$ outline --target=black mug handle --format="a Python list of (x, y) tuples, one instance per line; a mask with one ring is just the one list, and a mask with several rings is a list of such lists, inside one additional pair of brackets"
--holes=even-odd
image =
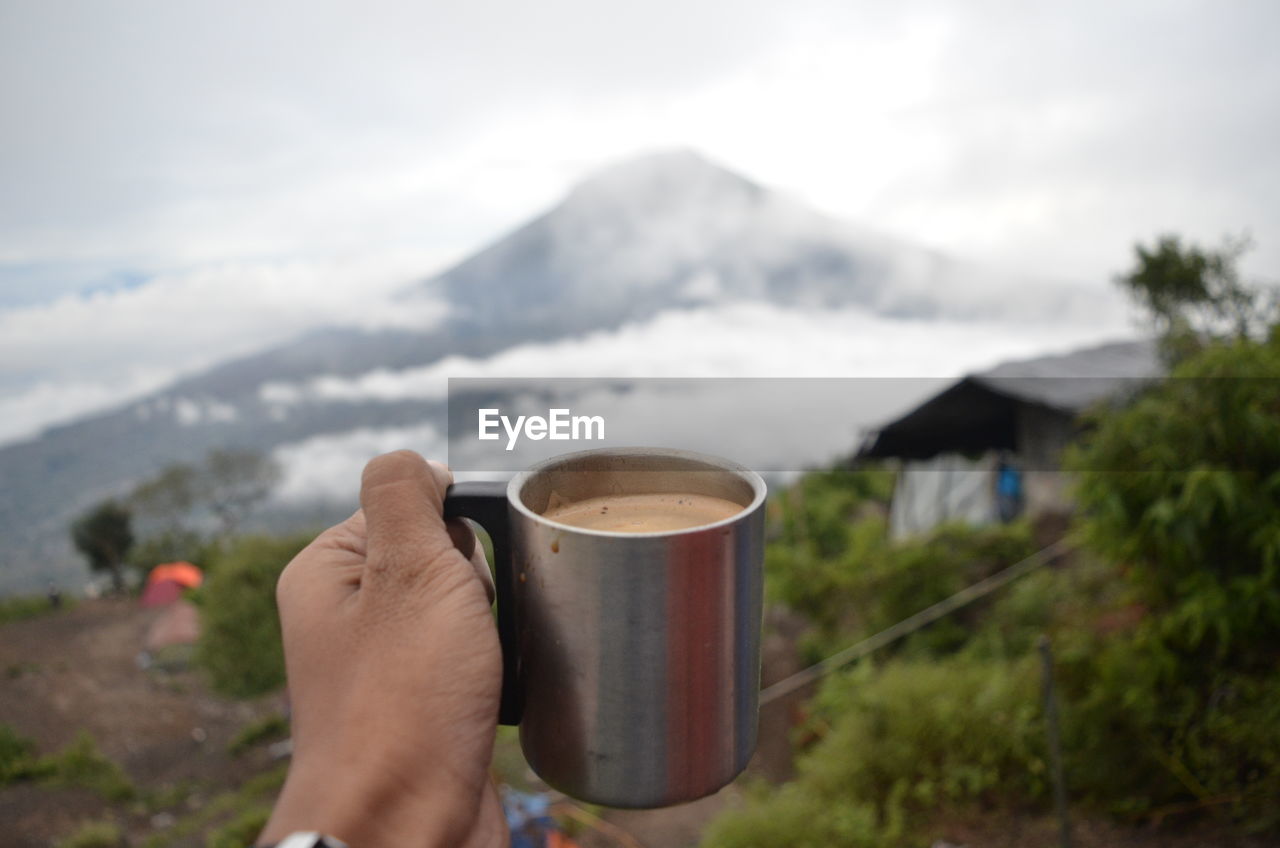
[(473, 520), (487, 531), (492, 542), (498, 632), (503, 661), (499, 723), (505, 725), (519, 725), (522, 704), (514, 597), (513, 569), (513, 553), (505, 482), (472, 481), (453, 484), (447, 488), (444, 504), (445, 518), (465, 518)]

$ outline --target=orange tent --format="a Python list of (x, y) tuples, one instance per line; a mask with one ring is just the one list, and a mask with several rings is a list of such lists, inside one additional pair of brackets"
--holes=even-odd
[(195, 588), (203, 583), (203, 574), (200, 568), (189, 562), (182, 561), (163, 564), (159, 565), (152, 569), (148, 577), (147, 585), (150, 586), (161, 581), (172, 581), (186, 588)]

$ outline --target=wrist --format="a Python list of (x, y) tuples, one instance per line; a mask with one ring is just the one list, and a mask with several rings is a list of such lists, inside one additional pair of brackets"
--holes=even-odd
[(312, 831), (306, 832), (294, 832), (277, 843), (259, 843), (260, 848), (351, 848), (349, 846), (334, 837)]
[(316, 831), (337, 837), (353, 848), (402, 848), (406, 846), (442, 846), (459, 844), (477, 815), (477, 799), (466, 797), (457, 787), (414, 785), (389, 769), (335, 765), (331, 761), (320, 768), (294, 761), (270, 819), (259, 840), (267, 845), (281, 840), (296, 831)]

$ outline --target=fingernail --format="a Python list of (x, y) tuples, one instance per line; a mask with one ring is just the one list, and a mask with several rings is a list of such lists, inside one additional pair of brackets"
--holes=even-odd
[(452, 484), (454, 479), (451, 470), (444, 464), (434, 460), (427, 460), (427, 464), (436, 480), (442, 487), (446, 487)]

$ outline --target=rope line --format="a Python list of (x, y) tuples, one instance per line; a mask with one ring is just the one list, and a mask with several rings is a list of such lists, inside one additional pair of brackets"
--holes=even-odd
[(1041, 566), (1071, 549), (1072, 545), (1066, 538), (1062, 538), (1018, 562), (891, 626), (763, 689), (758, 697), (761, 706), (788, 694), (927, 625), (952, 612), (1000, 588), (1015, 579)]

